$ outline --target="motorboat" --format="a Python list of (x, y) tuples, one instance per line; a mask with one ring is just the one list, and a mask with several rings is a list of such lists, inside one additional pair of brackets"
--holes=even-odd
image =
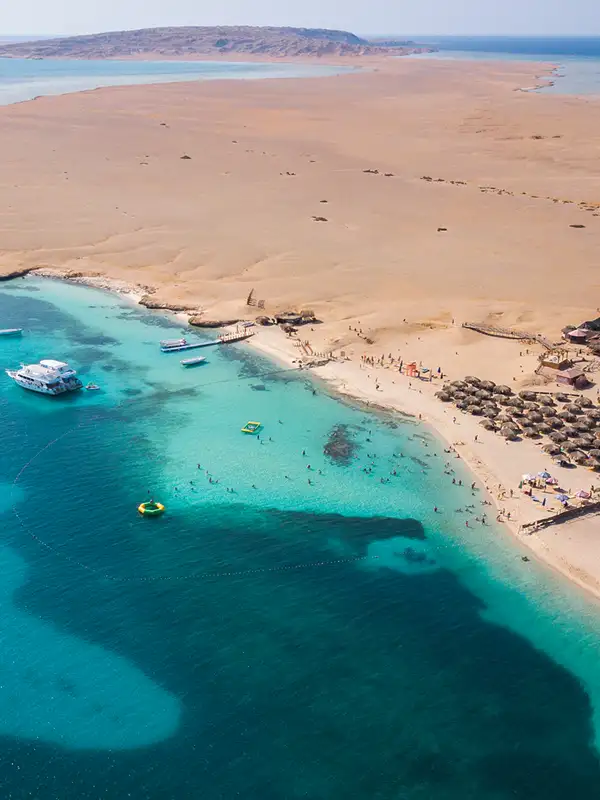
[(164, 340), (160, 342), (160, 350), (165, 353), (172, 352), (178, 352), (210, 346), (213, 342), (189, 342), (184, 338), (176, 340)]
[(200, 365), (206, 363), (207, 358), (203, 357), (197, 357), (181, 360), (180, 363), (185, 367), (191, 367)]
[(0, 336), (4, 336), (8, 337), (15, 336), (20, 336), (24, 330), (20, 328), (10, 328), (8, 329), (0, 329)]
[(79, 390), (83, 385), (77, 376), (76, 371), (70, 367), (67, 363), (51, 359), (40, 360), (39, 364), (22, 365), (16, 370), (6, 370), (6, 374), (20, 386), (25, 389), (39, 393), (50, 395), (57, 395)]

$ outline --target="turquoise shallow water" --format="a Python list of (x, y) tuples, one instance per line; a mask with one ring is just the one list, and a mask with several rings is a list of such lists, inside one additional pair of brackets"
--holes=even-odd
[(111, 86), (225, 79), (291, 78), (316, 77), (348, 71), (353, 68), (295, 64), (183, 61), (153, 61), (83, 60), (53, 59), (43, 60), (0, 58), (0, 105), (26, 101), (39, 96), (63, 94)]
[[(560, 579), (521, 557), (519, 546), (494, 526), (466, 528), (459, 509), (483, 499), (469, 489), (471, 478), (453, 463), (465, 487), (451, 486), (441, 446), (427, 430), (402, 417), (376, 417), (333, 399), (302, 377), (251, 354), (243, 345), (205, 351), (209, 363), (192, 371), (181, 368), (177, 354), (160, 355), (156, 342), (180, 332), (179, 324), (100, 292), (51, 281), (21, 280), (0, 288), (1, 327), (25, 326), (23, 340), (0, 340), (1, 366), (48, 357), (65, 358), (103, 390), (64, 398), (41, 398), (0, 378), (0, 484), (2, 629), (2, 794), (7, 797), (158, 798), (333, 798), (435, 800), (596, 797), (600, 788), (597, 748), (600, 628), (598, 609)], [(336, 429), (355, 448), (347, 463), (332, 462), (323, 449)], [(141, 519), (134, 509), (149, 494), (165, 502), (169, 512), (158, 520)], [(265, 424), (260, 440), (239, 433), (248, 418)]]

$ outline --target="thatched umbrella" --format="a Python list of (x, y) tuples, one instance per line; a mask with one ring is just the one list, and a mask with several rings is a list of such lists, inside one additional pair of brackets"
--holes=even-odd
[(469, 404), (467, 410), (467, 411), (473, 415), (480, 416), (483, 414), (483, 410), (480, 405), (473, 404)]
[(550, 434), (549, 438), (555, 443), (558, 444), (562, 444), (566, 442), (567, 442), (567, 437), (561, 432), (555, 432), (551, 434)]
[(540, 412), (544, 417), (549, 418), (553, 418), (556, 414), (556, 407), (547, 405), (540, 408)]
[(548, 454), (552, 456), (557, 455), (561, 452), (561, 447), (557, 444), (548, 444), (543, 447), (543, 451)]
[(565, 409), (560, 411), (557, 416), (565, 421), (570, 422), (575, 422), (577, 418), (575, 414)]
[(596, 448), (600, 449), (600, 438), (595, 438), (593, 444)]
[(471, 396), (476, 395), (479, 390), (479, 386), (467, 384), (462, 390), (466, 395)]
[(490, 408), (489, 407), (483, 409), (483, 415), (491, 419), (495, 419), (497, 417), (498, 413), (496, 409)]
[(486, 390), (482, 389), (481, 389), (476, 392), (475, 397), (476, 397), (481, 400), (491, 400), (493, 396), (492, 393)]
[(551, 395), (539, 394), (537, 397), (538, 402), (543, 405), (548, 406), (552, 406), (555, 404)]
[(539, 405), (536, 403), (532, 401), (524, 401), (524, 408), (529, 411), (539, 410)]
[(590, 446), (593, 446), (594, 440), (595, 442), (594, 435), (588, 432), (579, 432), (579, 437), (583, 439), (587, 442), (588, 442)]
[(529, 412), (526, 415), (529, 420), (533, 422), (540, 423), (542, 422), (544, 418), (542, 414), (538, 411), (534, 410)]
[(501, 395), (508, 396), (513, 395), (513, 391), (509, 386), (505, 385), (498, 385), (494, 387), (494, 392)]
[(522, 399), (527, 401), (531, 401), (535, 400), (536, 396), (534, 392), (526, 390), (523, 390), (519, 392), (519, 397)]
[(564, 433), (567, 437), (572, 438), (577, 438), (579, 435), (579, 431), (573, 427), (565, 427), (564, 429)]
[(450, 385), (456, 389), (462, 389), (466, 388), (467, 384), (463, 381), (457, 380), (453, 381), (452, 381)]
[(588, 397), (582, 396), (575, 399), (574, 403), (582, 408), (593, 408), (593, 401)]
[(540, 435), (536, 429), (537, 428), (530, 427), (532, 428), (527, 427), (524, 432), (527, 437), (531, 438), (535, 438), (539, 436)]
[(508, 409), (508, 410), (511, 415), (516, 418), (521, 418), (524, 416), (524, 412), (521, 409), (517, 408), (512, 408), (512, 407)]
[(522, 420), (521, 421), (521, 427), (525, 429), (533, 428), (534, 424), (534, 422), (529, 419), (527, 417)]
[(465, 410), (468, 408), (469, 404), (466, 400), (460, 400), (456, 403), (456, 407), (461, 410)]
[(587, 466), (595, 470), (600, 470), (600, 460), (592, 458), (589, 458), (587, 462)]
[(566, 452), (572, 452), (577, 450), (579, 448), (571, 441), (566, 441), (562, 443), (562, 449)]
[(598, 408), (593, 408), (586, 412), (587, 416), (592, 419), (600, 421), (600, 409)]
[(566, 403), (570, 402), (570, 399), (568, 395), (564, 393), (560, 392), (555, 395), (555, 400), (559, 402)]
[(467, 398), (467, 394), (463, 391), (461, 390), (455, 390), (453, 394), (454, 399), (457, 400), (462, 400)]
[(583, 418), (574, 423), (573, 427), (580, 431), (588, 431), (594, 428), (594, 425)]
[(441, 401), (446, 403), (451, 401), (452, 399), (451, 395), (446, 392), (442, 391), (438, 391), (435, 395)]
[(551, 425), (555, 429), (559, 429), (564, 427), (564, 421), (556, 416), (551, 417), (547, 417), (546, 422)]
[(478, 378), (474, 376), (468, 376), (465, 378), (465, 382), (473, 385), (478, 386), (481, 384), (481, 380)]
[(509, 422), (512, 420), (512, 416), (505, 410), (498, 414), (497, 419), (498, 422)]
[(525, 404), (525, 402), (522, 398), (517, 396), (514, 396), (509, 399), (511, 400), (510, 405), (517, 408), (524, 408)]
[(497, 427), (493, 421), (489, 419), (483, 419), (480, 423), (484, 429), (491, 431), (496, 431)]
[(574, 403), (572, 403), (567, 406), (566, 405), (566, 410), (573, 414), (577, 415), (582, 413), (582, 410), (580, 406)]
[(481, 387), (486, 390), (491, 391), (495, 388), (496, 385), (494, 381), (488, 380), (484, 380), (482, 381), (481, 382)]
[(511, 403), (511, 398), (507, 396), (501, 395), (495, 398), (496, 402), (503, 406), (509, 406)]
[(515, 427), (506, 425), (501, 428), (500, 432), (502, 436), (503, 436), (507, 439), (512, 440), (518, 438), (519, 432)]
[(580, 465), (587, 465), (588, 463), (588, 457), (583, 454), (580, 453), (576, 454), (572, 457), (575, 462), (576, 463)]
[(589, 442), (588, 442), (584, 439), (580, 438), (576, 438), (572, 440), (574, 445), (575, 445), (579, 448), (583, 449), (587, 449), (591, 446)]
[(600, 449), (599, 449), (594, 448), (589, 451), (589, 455), (594, 458), (599, 459), (600, 459)]
[(546, 423), (542, 423), (537, 426), (537, 430), (542, 434), (547, 435), (551, 433), (552, 431), (552, 427)]

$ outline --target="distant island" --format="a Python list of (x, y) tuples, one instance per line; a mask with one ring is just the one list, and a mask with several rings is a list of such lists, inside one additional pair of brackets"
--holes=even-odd
[(361, 38), (350, 32), (336, 30), (280, 27), (221, 26), (216, 27), (167, 27), (102, 33), (98, 34), (4, 44), (0, 46), (0, 57), (27, 58), (60, 58), (95, 59), (158, 57), (180, 59), (219, 55), (225, 57), (231, 55), (262, 56), (282, 58), (299, 57), (354, 57), (392, 54), (399, 55), (430, 50), (415, 43), (392, 40), (381, 42)]

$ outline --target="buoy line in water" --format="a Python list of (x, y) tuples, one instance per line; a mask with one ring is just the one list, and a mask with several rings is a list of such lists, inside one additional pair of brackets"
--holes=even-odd
[[(150, 582), (232, 578), (278, 572), (287, 572), (338, 566), (363, 561), (376, 560), (380, 557), (366, 555), (285, 565), (244, 570), (229, 570), (225, 567), (220, 570), (195, 572), (183, 575), (131, 576), (115, 576), (97, 569), (74, 558), (68, 554), (54, 547), (31, 531), (19, 512), (15, 501), (11, 508), (21, 527), (35, 542), (57, 557), (85, 571), (113, 582)], [(77, 430), (107, 418), (125, 404), (121, 404), (103, 414), (99, 414), (72, 427), (59, 436), (48, 442), (27, 461), (18, 472), (12, 482), (12, 489), (15, 489), (21, 477), (37, 458), (56, 444)], [(130, 404), (135, 401), (125, 401)]]

